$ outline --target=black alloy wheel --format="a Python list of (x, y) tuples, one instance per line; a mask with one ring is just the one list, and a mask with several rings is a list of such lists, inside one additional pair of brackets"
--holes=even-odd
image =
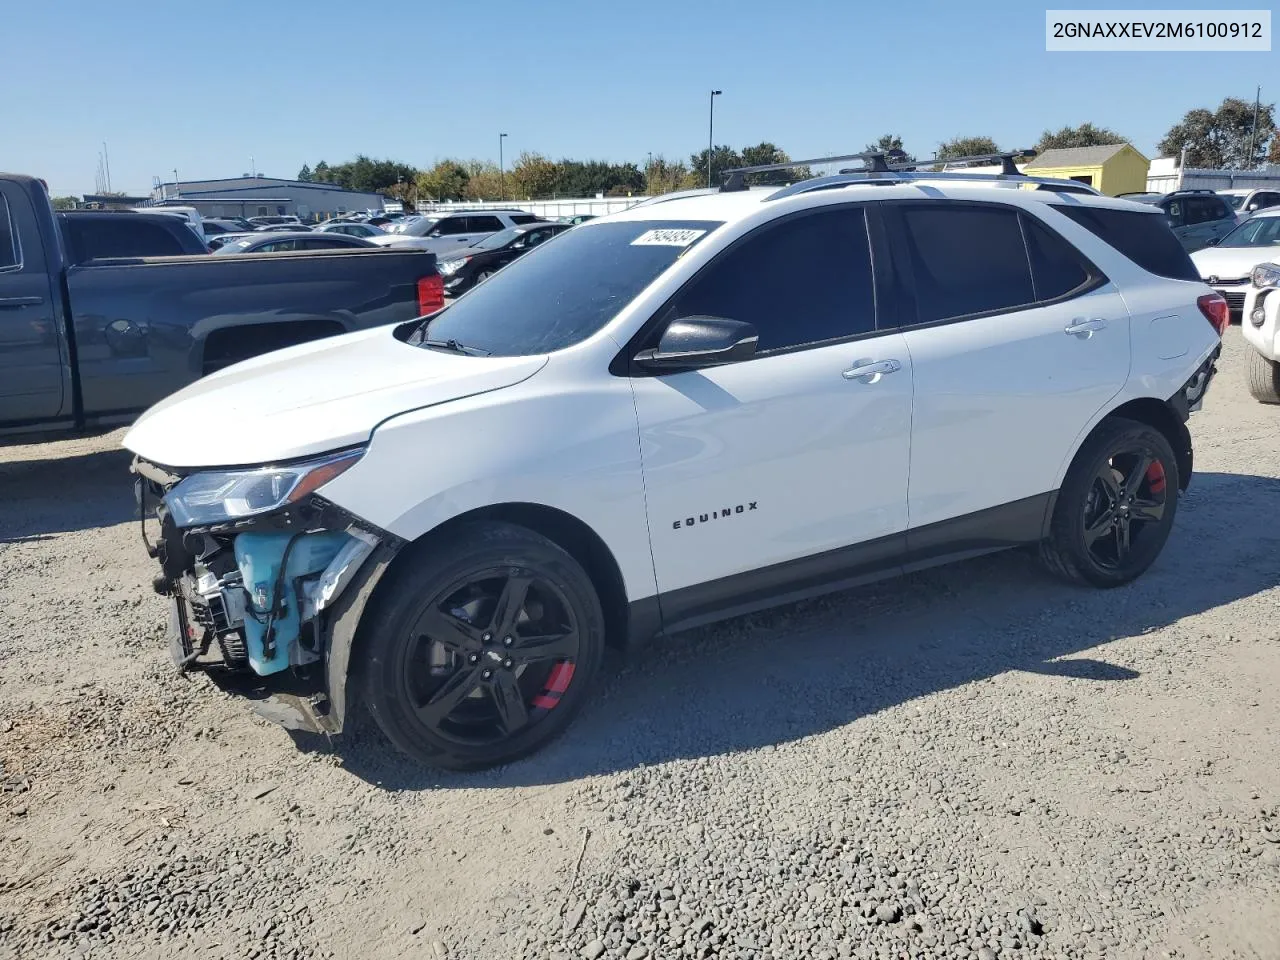
[(1155, 561), (1168, 538), (1176, 512), (1181, 481), (1177, 459), (1166, 435), (1152, 426), (1123, 418), (1109, 418), (1099, 425), (1078, 452), (1059, 491), (1048, 538), (1040, 544), (1040, 556), (1051, 571), (1068, 580), (1104, 587), (1117, 586), (1137, 578)]
[(359, 638), (364, 645), (364, 693), (371, 712), (390, 740), (403, 751), (431, 765), (455, 769), (473, 769), (508, 762), (539, 749), (565, 729), (583, 703), (604, 655), (603, 615), (592, 582), (575, 559), (550, 540), (524, 527), (489, 521), (465, 526), (411, 546), (397, 561)]

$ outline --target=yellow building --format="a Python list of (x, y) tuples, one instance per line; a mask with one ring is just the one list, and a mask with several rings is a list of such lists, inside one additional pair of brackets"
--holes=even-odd
[(1145, 191), (1149, 164), (1149, 160), (1128, 144), (1074, 148), (1047, 149), (1026, 164), (1023, 169), (1027, 174), (1075, 180), (1092, 186), (1105, 195), (1114, 196), (1124, 193)]

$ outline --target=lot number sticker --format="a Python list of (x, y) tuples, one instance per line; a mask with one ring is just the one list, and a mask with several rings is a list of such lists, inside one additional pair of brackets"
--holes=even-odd
[(686, 247), (705, 234), (707, 230), (691, 229), (654, 229), (645, 232), (632, 241), (630, 245), (654, 245)]

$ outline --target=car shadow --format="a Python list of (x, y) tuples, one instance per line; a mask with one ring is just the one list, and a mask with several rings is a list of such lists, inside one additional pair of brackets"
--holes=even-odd
[(128, 469), (133, 455), (123, 448), (48, 459), (0, 461), (0, 543), (47, 539), (49, 535), (110, 526), (138, 518), (138, 510)]
[(1280, 479), (1266, 477), (1203, 472), (1182, 499), (1173, 535), (1155, 566), (1137, 582), (1114, 590), (1089, 590), (1062, 583), (1041, 572), (1025, 551), (1010, 551), (792, 605), (655, 641), (606, 673), (593, 700), (562, 738), (525, 760), (493, 770), (461, 775), (426, 769), (393, 750), (366, 716), (357, 710), (344, 735), (329, 741), (297, 734), (300, 748), (335, 750), (352, 773), (387, 790), (495, 787), (556, 783), (678, 759), (713, 756), (781, 744), (842, 727), (868, 715), (942, 691), (1017, 670), (1060, 678), (1064, 683), (1117, 682), (1139, 676), (1132, 668), (1081, 654), (1280, 585), (1280, 527), (1239, 523), (1239, 505), (1248, 502), (1254, 515), (1269, 516), (1280, 510)]

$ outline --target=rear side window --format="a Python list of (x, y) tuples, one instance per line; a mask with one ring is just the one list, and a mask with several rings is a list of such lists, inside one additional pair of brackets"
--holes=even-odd
[(1153, 274), (1171, 279), (1188, 280), (1199, 280), (1199, 275), (1189, 256), (1172, 232), (1166, 219), (1159, 214), (1084, 206), (1065, 206), (1053, 205), (1053, 209), (1068, 217), (1098, 237), (1134, 263)]
[(16, 236), (16, 230), (13, 224), (6, 198), (0, 194), (0, 271), (18, 266), (20, 261)]
[(539, 222), (540, 218), (534, 215), (528, 214), (515, 214), (510, 216), (511, 221), (516, 225), (520, 225)]
[(471, 232), (496, 232), (503, 229), (503, 223), (495, 216), (472, 216), (467, 218), (469, 225), (468, 230)]
[(437, 223), (435, 229), (442, 235), (456, 235), (466, 233), (471, 229), (468, 224), (468, 218), (460, 216), (455, 217), (447, 217)]
[(1063, 238), (1032, 217), (1026, 216), (1023, 221), (1028, 253), (1031, 263), (1035, 297), (1036, 301), (1048, 301), (1058, 299), (1082, 287), (1090, 281), (1093, 272), (1080, 253)]
[(1191, 197), (1186, 200), (1186, 206), (1185, 223), (1189, 225), (1221, 219), (1225, 213), (1222, 201), (1215, 197)]
[(912, 267), (919, 324), (1010, 309), (1029, 304), (1036, 300), (1028, 259), (1016, 210), (937, 203), (926, 205), (895, 205), (901, 213), (909, 259)]
[[(78, 261), (117, 257), (175, 256), (184, 252), (180, 242), (162, 226), (148, 221), (128, 219), (107, 214), (73, 218), (67, 226)], [(179, 224), (178, 229), (187, 229)]]
[(706, 268), (678, 299), (674, 317), (714, 316), (752, 323), (756, 328), (761, 352), (844, 338), (873, 331), (876, 327), (871, 260), (864, 210), (846, 208), (798, 217), (778, 224), (749, 237)]

